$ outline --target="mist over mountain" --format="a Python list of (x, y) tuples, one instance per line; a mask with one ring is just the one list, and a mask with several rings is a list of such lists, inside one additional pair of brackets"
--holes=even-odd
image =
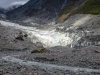
[(17, 5), (12, 5), (12, 6), (5, 8), (7, 9), (3, 8), (0, 8), (0, 19), (3, 18), (1, 19), (6, 19), (6, 13), (15, 9), (19, 7), (20, 6), (22, 5), (18, 4), (15, 4)]
[(0, 10), (4, 13), (6, 13), (15, 9), (19, 7), (20, 6), (22, 5), (20, 4), (17, 4), (13, 5), (9, 7), (5, 8), (7, 9), (1, 8)]
[(0, 8), (7, 9), (9, 7), (13, 6), (14, 5), (18, 5), (16, 4), (21, 5), (22, 5), (26, 3), (26, 2), (30, 0), (0, 0)]

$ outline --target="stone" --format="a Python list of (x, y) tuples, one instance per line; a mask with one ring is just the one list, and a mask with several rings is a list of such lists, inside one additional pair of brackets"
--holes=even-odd
[(46, 49), (45, 48), (41, 49), (38, 49), (40, 50), (36, 49), (30, 52), (33, 53), (45, 53), (46, 51)]
[(100, 53), (100, 50), (95, 50), (95, 53)]
[(0, 71), (0, 75), (3, 75), (3, 73), (4, 72)]
[(36, 73), (32, 74), (35, 75), (39, 75)]
[(34, 75), (31, 71), (29, 74), (30, 75)]

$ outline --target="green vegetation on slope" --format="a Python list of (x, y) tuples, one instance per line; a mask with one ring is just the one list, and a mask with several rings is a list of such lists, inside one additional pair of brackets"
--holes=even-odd
[(69, 0), (69, 1), (59, 14), (56, 20), (56, 22), (58, 22), (66, 18), (71, 14), (100, 14), (100, 0), (85, 0), (84, 3), (80, 4), (82, 5), (76, 6), (74, 5), (80, 0)]
[(76, 11), (76, 13), (85, 14), (100, 14), (100, 0), (85, 0), (85, 1)]

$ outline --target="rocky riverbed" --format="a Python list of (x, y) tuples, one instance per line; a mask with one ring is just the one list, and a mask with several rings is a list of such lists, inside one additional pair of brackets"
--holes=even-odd
[(82, 48), (71, 48), (60, 46), (53, 47), (49, 48), (38, 48), (37, 45), (32, 43), (30, 39), (27, 38), (27, 34), (19, 29), (15, 29), (8, 26), (9, 27), (5, 27), (1, 25), (0, 26), (0, 75), (100, 75), (100, 46), (90, 46)]

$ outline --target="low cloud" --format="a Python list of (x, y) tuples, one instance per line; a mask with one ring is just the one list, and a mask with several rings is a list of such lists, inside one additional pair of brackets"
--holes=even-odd
[(11, 5), (20, 4), (24, 4), (28, 1), (30, 0), (0, 0), (0, 8), (5, 8), (5, 9), (11, 6)]

